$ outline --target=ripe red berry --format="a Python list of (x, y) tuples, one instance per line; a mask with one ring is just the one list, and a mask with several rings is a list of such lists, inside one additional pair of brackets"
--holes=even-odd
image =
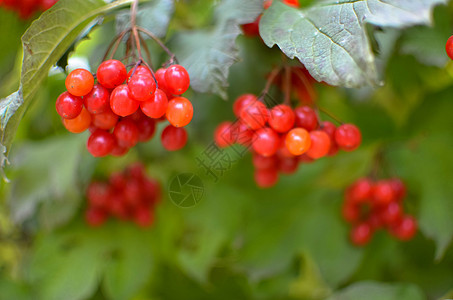
[(65, 82), (66, 88), (71, 95), (78, 96), (84, 96), (88, 94), (92, 89), (94, 85), (94, 78), (92, 74), (88, 70), (82, 69), (75, 69), (67, 76)]
[(230, 146), (235, 142), (234, 137), (232, 131), (234, 130), (233, 127), (234, 126), (232, 122), (227, 121), (219, 124), (216, 129), (214, 135), (214, 139), (216, 143), (219, 147), (224, 148)]
[(268, 122), (271, 128), (280, 133), (286, 132), (293, 128), (295, 120), (295, 115), (292, 109), (288, 105), (283, 104), (273, 107), (270, 111), (270, 116)]
[(276, 132), (272, 129), (268, 127), (263, 127), (265, 128), (258, 129), (255, 133), (254, 139), (252, 145), (254, 151), (259, 154), (265, 156), (271, 156), (275, 154), (279, 148), (280, 144), (280, 138)]
[(88, 129), (91, 123), (92, 119), (90, 113), (84, 108), (83, 108), (79, 115), (76, 117), (72, 119), (63, 119), (63, 124), (68, 131), (74, 133), (79, 133), (83, 132)]
[(259, 169), (255, 170), (254, 177), (256, 183), (259, 187), (264, 188), (269, 188), (275, 185), (278, 181), (278, 174), (277, 169), (272, 168), (270, 169)]
[(72, 119), (76, 117), (81, 113), (83, 106), (83, 101), (81, 97), (75, 96), (71, 94), (68, 92), (63, 92), (57, 99), (56, 104), (56, 108), (57, 112), (62, 118), (67, 119)]
[(356, 204), (365, 202), (369, 201), (372, 196), (373, 189), (373, 185), (372, 181), (368, 178), (361, 178), (356, 181), (347, 189), (346, 194), (346, 201), (350, 203), (354, 203)]
[(92, 115), (92, 124), (96, 127), (100, 129), (109, 130), (113, 128), (116, 124), (117, 123), (119, 118), (116, 114), (111, 111), (110, 107), (108, 107), (108, 109), (104, 112)]
[(389, 180), (390, 185), (391, 185), (395, 195), (395, 199), (398, 201), (399, 201), (403, 200), (406, 196), (407, 191), (406, 188), (405, 184), (398, 178), (393, 178)]
[(355, 125), (351, 124), (344, 124), (340, 126), (336, 129), (335, 136), (335, 140), (338, 146), (342, 148), (343, 150), (348, 151), (352, 151), (356, 149), (360, 146), (361, 140), (362, 139), (360, 131)]
[(257, 97), (255, 95), (251, 94), (243, 94), (236, 99), (233, 105), (233, 111), (237, 118), (238, 117), (239, 118), (241, 114), (242, 109), (257, 101)]
[(376, 182), (373, 189), (373, 199), (377, 204), (382, 205), (386, 205), (390, 203), (391, 202), (395, 201), (395, 194), (391, 184), (390, 185), (390, 181), (386, 180), (381, 180), (377, 182)]
[(129, 148), (120, 146), (116, 140), (113, 148), (110, 153), (110, 155), (117, 157), (119, 157), (123, 156), (127, 154), (129, 150)]
[(360, 246), (366, 245), (371, 239), (373, 233), (371, 227), (368, 223), (361, 223), (352, 228), (351, 231), (350, 238), (353, 244)]
[(109, 91), (100, 84), (96, 84), (91, 91), (87, 95), (83, 97), (85, 106), (88, 111), (92, 114), (102, 113), (110, 109), (110, 95)]
[(239, 144), (247, 147), (251, 145), (254, 135), (254, 131), (250, 129), (247, 125), (240, 120), (237, 120), (233, 125), (232, 130), (231, 128), (232, 141), (233, 141)]
[(398, 222), (401, 219), (403, 212), (402, 208), (400, 203), (396, 202), (391, 202), (379, 210), (379, 214), (382, 221), (387, 225), (391, 226)]
[(190, 78), (188, 73), (186, 69), (180, 65), (173, 65), (168, 67), (165, 73), (165, 77), (166, 87), (169, 92), (176, 95), (180, 95), (184, 93), (188, 89), (190, 85)]
[(297, 157), (293, 156), (294, 157), (281, 157), (279, 158), (278, 169), (281, 173), (288, 175), (292, 174), (296, 172), (298, 168), (299, 162)]
[(335, 138), (336, 126), (332, 123), (328, 121), (323, 121), (321, 124), (321, 130), (322, 130), (328, 134), (331, 141), (331, 146), (328, 155), (331, 156), (336, 155), (339, 149), (338, 146), (335, 141)]
[(190, 101), (183, 97), (176, 97), (169, 101), (166, 113), (166, 117), (171, 124), (176, 127), (181, 127), (185, 126), (191, 122), (193, 115), (193, 107)]
[(165, 78), (165, 74), (167, 69), (163, 68), (159, 68), (155, 73), (155, 77), (159, 86), (157, 87), (166, 93), (168, 92), (167, 84)]
[(287, 133), (285, 140), (285, 144), (290, 153), (296, 156), (303, 154), (308, 151), (311, 145), (311, 141), (309, 133), (303, 128), (295, 128), (293, 129)]
[(106, 221), (107, 217), (107, 215), (103, 210), (95, 208), (91, 208), (86, 211), (85, 216), (86, 221), (88, 224), (89, 225), (93, 227), (97, 227), (101, 225)]
[(140, 75), (151, 76), (152, 78), (152, 74), (151, 71), (147, 67), (143, 65), (138, 65), (134, 73), (134, 68), (133, 68), (129, 71), (127, 75), (128, 81), (128, 83), (132, 76), (132, 74), (136, 75)]
[(254, 22), (241, 25), (242, 30), (245, 36), (253, 37), (259, 35), (259, 24), (261, 17), (261, 15), (257, 17)]
[(112, 150), (116, 143), (115, 138), (112, 134), (106, 131), (98, 129), (91, 134), (87, 141), (87, 148), (90, 153), (95, 157), (102, 157), (108, 155)]
[(111, 195), (110, 193), (111, 191), (108, 184), (103, 182), (93, 181), (95, 182), (91, 182), (87, 189), (86, 196), (88, 200), (90, 206), (93, 207), (101, 208), (102, 209), (107, 207), (108, 202)]
[(401, 220), (390, 229), (390, 233), (400, 240), (405, 241), (412, 239), (415, 235), (417, 231), (417, 227), (418, 227), (416, 219), (412, 216), (404, 216)]
[(321, 130), (314, 130), (309, 133), (311, 142), (311, 146), (310, 147), (306, 153), (306, 155), (314, 159), (318, 159), (327, 155), (329, 152), (331, 146), (331, 142), (330, 138), (326, 132)]
[(139, 132), (138, 139), (141, 142), (145, 142), (150, 140), (153, 136), (155, 132), (156, 127), (155, 123), (156, 124), (155, 120), (148, 118), (144, 118), (134, 122), (137, 127)]
[(356, 223), (360, 218), (360, 210), (359, 206), (353, 203), (348, 202), (344, 202), (342, 208), (342, 215), (345, 220), (350, 223)]
[(175, 151), (180, 149), (184, 147), (186, 143), (188, 138), (187, 133), (185, 129), (181, 127), (175, 127), (171, 125), (169, 125), (162, 131), (161, 140), (162, 144), (164, 148), (170, 151)]
[(140, 102), (134, 100), (130, 97), (129, 92), (127, 85), (120, 85), (115, 88), (112, 92), (110, 98), (110, 106), (112, 111), (119, 116), (125, 117), (134, 113), (138, 109)]
[(151, 75), (138, 74), (134, 74), (128, 81), (127, 85), (129, 89), (129, 94), (131, 98), (137, 101), (148, 101), (154, 98), (154, 94), (156, 90), (156, 85), (154, 79)]
[(244, 107), (241, 111), (240, 119), (250, 128), (254, 130), (261, 128), (265, 125), (268, 120), (269, 116), (269, 112), (266, 107), (261, 101), (255, 101)]
[(140, 107), (143, 113), (148, 116), (148, 117), (157, 119), (158, 118), (162, 117), (166, 113), (168, 106), (168, 100), (166, 94), (161, 89), (157, 89), (154, 94), (153, 98), (151, 100), (143, 102), (140, 103)]
[(127, 72), (126, 68), (122, 62), (118, 60), (111, 59), (103, 62), (99, 66), (96, 74), (98, 82), (106, 88), (109, 89), (113, 89), (122, 84), (126, 80), (127, 76)]
[(255, 153), (254, 152), (252, 161), (255, 168), (259, 170), (266, 169), (276, 169), (278, 161), (277, 157), (275, 155), (271, 156), (265, 156)]
[(295, 122), (295, 126), (298, 127), (306, 129), (307, 131), (311, 131), (315, 130), (318, 126), (318, 119), (315, 111), (311, 108), (307, 106), (300, 106), (302, 107), (297, 107), (294, 111), (296, 117)]
[(446, 44), (446, 52), (449, 58), (453, 60), (453, 36), (450, 36), (447, 41)]
[(119, 146), (127, 148), (131, 148), (135, 146), (137, 144), (139, 136), (139, 132), (137, 127), (133, 121), (127, 119), (123, 119), (117, 123), (114, 129), (113, 133), (116, 138), (117, 142)]

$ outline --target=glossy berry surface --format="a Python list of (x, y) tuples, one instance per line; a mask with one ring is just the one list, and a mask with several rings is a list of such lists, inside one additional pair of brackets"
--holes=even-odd
[(85, 107), (91, 114), (95, 114), (102, 113), (110, 109), (110, 92), (100, 84), (95, 84), (92, 89), (87, 95), (83, 97)]
[(256, 96), (252, 94), (243, 94), (236, 99), (233, 105), (233, 111), (236, 117), (240, 117), (241, 113), (242, 110), (246, 107), (258, 100)]
[(453, 36), (450, 36), (447, 41), (445, 46), (446, 52), (449, 58), (453, 60)]
[(164, 148), (170, 151), (174, 151), (182, 149), (185, 145), (188, 137), (185, 129), (181, 127), (175, 127), (171, 125), (168, 125), (162, 132), (161, 137), (161, 141)]
[(92, 133), (87, 141), (87, 148), (90, 153), (95, 157), (102, 157), (107, 155), (111, 152), (114, 147), (116, 142), (114, 136), (110, 133), (106, 131), (98, 129)]
[(310, 147), (307, 152), (306, 155), (314, 159), (318, 159), (325, 156), (329, 153), (331, 145), (331, 140), (329, 136), (325, 131), (319, 130), (314, 130), (309, 133), (310, 137), (311, 143)]
[(67, 76), (65, 80), (65, 84), (67, 91), (71, 94), (75, 96), (84, 96), (88, 94), (92, 89), (94, 85), (94, 78), (92, 74), (88, 70), (82, 69), (75, 69)]
[(127, 85), (120, 85), (113, 90), (110, 97), (110, 106), (112, 111), (117, 115), (123, 117), (133, 114), (138, 108), (141, 102), (132, 99), (129, 94), (129, 90)]
[(279, 148), (280, 144), (280, 138), (276, 132), (272, 129), (268, 127), (259, 129), (255, 133), (254, 139), (252, 145), (255, 152), (263, 156), (271, 156), (275, 154)]
[(62, 120), (63, 124), (67, 130), (73, 133), (81, 133), (88, 129), (91, 123), (91, 116), (88, 111), (84, 108), (83, 108), (78, 116), (72, 119), (64, 119)]
[(244, 107), (241, 111), (240, 119), (250, 128), (253, 130), (256, 130), (263, 127), (269, 119), (269, 113), (266, 107), (261, 101), (255, 101)]
[(307, 106), (300, 106), (302, 107), (298, 107), (294, 110), (295, 116), (295, 123), (297, 127), (303, 128), (307, 130), (307, 131), (311, 131), (315, 130), (318, 126), (318, 119), (315, 111), (311, 108)]
[(360, 131), (355, 125), (351, 124), (344, 124), (340, 126), (336, 130), (335, 134), (335, 138), (336, 144), (344, 150), (347, 151), (352, 151), (358, 148), (360, 145), (362, 138)]
[(92, 124), (96, 127), (101, 129), (108, 130), (113, 129), (116, 124), (117, 123), (119, 118), (116, 114), (111, 111), (110, 106), (109, 106), (105, 112), (100, 113), (92, 115)]
[(57, 99), (56, 104), (56, 108), (57, 112), (62, 118), (67, 119), (72, 119), (76, 117), (81, 113), (83, 106), (83, 101), (81, 97), (75, 96), (71, 94), (68, 92), (63, 92)]
[(152, 98), (148, 101), (141, 102), (140, 105), (141, 111), (146, 115), (151, 118), (155, 118), (156, 119), (162, 117), (166, 113), (168, 106), (168, 100), (166, 94), (161, 89), (157, 89), (154, 94)]
[(165, 73), (166, 88), (171, 94), (180, 95), (184, 93), (188, 89), (190, 85), (190, 79), (189, 75), (187, 71), (183, 66), (179, 65), (173, 65), (168, 67)]
[(131, 148), (135, 146), (137, 143), (139, 139), (139, 131), (136, 125), (133, 121), (126, 119), (124, 119), (117, 123), (114, 129), (113, 133), (116, 139), (119, 146), (127, 148)]
[(191, 122), (193, 115), (193, 107), (191, 102), (187, 98), (181, 97), (176, 97), (169, 101), (166, 113), (167, 120), (175, 127), (181, 127), (185, 126)]
[(234, 126), (232, 122), (226, 121), (218, 125), (215, 131), (214, 135), (214, 139), (216, 143), (219, 147), (224, 148), (232, 145), (235, 141), (232, 130), (234, 130), (233, 126)]
[(106, 61), (102, 62), (98, 68), (96, 73), (98, 82), (103, 86), (108, 89), (113, 89), (118, 86), (122, 84), (127, 78), (127, 72), (126, 68), (122, 62), (118, 60), (111, 59)]
[(285, 140), (285, 144), (290, 153), (296, 156), (303, 154), (308, 151), (311, 145), (311, 140), (308, 131), (303, 128), (295, 128), (293, 129), (287, 133)]
[(128, 81), (127, 85), (129, 89), (129, 94), (131, 98), (137, 101), (148, 101), (153, 99), (156, 89), (156, 85), (154, 79), (151, 75), (139, 74), (134, 74)]
[(274, 107), (270, 110), (270, 116), (268, 122), (270, 127), (277, 132), (282, 133), (286, 132), (293, 128), (295, 121), (295, 115), (291, 107), (285, 104), (281, 104)]

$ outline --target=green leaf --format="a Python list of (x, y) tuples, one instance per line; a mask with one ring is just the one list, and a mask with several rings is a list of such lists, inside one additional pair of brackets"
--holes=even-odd
[(319, 81), (323, 81), (331, 85), (338, 85), (348, 87), (375, 86), (380, 84), (380, 79), (375, 64), (375, 60), (366, 31), (366, 23), (378, 26), (385, 26), (401, 28), (417, 24), (429, 24), (431, 20), (431, 10), (434, 5), (447, 2), (443, 0), (421, 0), (417, 1), (407, 0), (402, 1), (392, 0), (384, 2), (376, 0), (340, 1), (327, 0), (320, 2), (316, 5), (307, 9), (299, 10), (277, 2), (264, 13), (260, 23), (260, 33), (267, 46), (272, 47), (276, 44), (290, 58), (298, 58), (309, 71), (312, 76)]
[(336, 293), (327, 299), (330, 300), (358, 300), (366, 298), (368, 300), (383, 300), (381, 299), (390, 300), (422, 300), (426, 299), (421, 290), (417, 286), (409, 284), (387, 284), (369, 281), (370, 282), (359, 282), (348, 287)]
[(10, 194), (8, 198), (13, 220), (19, 223), (23, 223), (32, 219), (38, 217), (41, 225), (48, 228), (58, 225), (68, 220), (74, 213), (78, 206), (79, 200), (79, 192), (77, 184), (77, 172), (81, 157), (81, 151), (85, 151), (83, 146), (86, 135), (74, 136), (68, 136), (64, 138), (60, 137), (42, 141), (25, 144), (19, 148), (12, 158), (14, 168), (12, 176), (13, 180)]
[(253, 21), (262, 10), (262, 0), (251, 0), (247, 1), (237, 0), (227, 0), (220, 3), (216, 8), (214, 14), (215, 25), (210, 29), (204, 30), (182, 31), (175, 35), (171, 46), (180, 62), (188, 71), (191, 79), (191, 87), (198, 92), (207, 93), (214, 93), (219, 95), (226, 100), (227, 97), (226, 90), (228, 83), (229, 68), (239, 59), (238, 55), (239, 53), (236, 43), (237, 36), (241, 33), (239, 25)]
[[(137, 15), (136, 23), (140, 26), (155, 34), (156, 36), (160, 37), (164, 37), (167, 31), (168, 26), (172, 15), (174, 11), (174, 2), (171, 0), (153, 0), (149, 2), (151, 3), (146, 3), (140, 6)], [(130, 12), (128, 9), (117, 14), (116, 19), (116, 29), (118, 33), (119, 33), (130, 27)], [(142, 36), (146, 39), (149, 38), (145, 35)]]
[(22, 97), (15, 94), (11, 95), (9, 100), (2, 99), (0, 109), (2, 123), (0, 129), (0, 142), (6, 147), (9, 153), (11, 143), (23, 114), (32, 101), (35, 94), (51, 66), (55, 64), (77, 38), (92, 21), (100, 15), (122, 6), (130, 4), (133, 0), (120, 0), (107, 4), (101, 0), (61, 0), (50, 9), (42, 14), (40, 18), (35, 21), (25, 33), (22, 38), (23, 50), (23, 60), (20, 84), (21, 88), (17, 93), (22, 92)]

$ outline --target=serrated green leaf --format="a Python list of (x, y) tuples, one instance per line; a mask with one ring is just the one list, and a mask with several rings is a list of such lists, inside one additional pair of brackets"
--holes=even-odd
[[(137, 15), (136, 23), (140, 26), (155, 34), (156, 36), (161, 37), (165, 36), (172, 15), (174, 11), (174, 1), (170, 0), (151, 0), (150, 3), (145, 3), (139, 6), (139, 9)], [(118, 13), (116, 17), (116, 29), (118, 33), (119, 33), (130, 27), (130, 11), (125, 11)], [(143, 38), (147, 39), (147, 35), (143, 35)]]
[(215, 23), (212, 29), (205, 30), (185, 31), (176, 34), (171, 45), (181, 64), (188, 70), (191, 80), (191, 87), (198, 92), (207, 93), (215, 93), (226, 99), (226, 89), (228, 86), (228, 80), (229, 68), (239, 59), (238, 54), (238, 49), (236, 45), (236, 38), (241, 33), (239, 25), (253, 21), (262, 10), (262, 0), (256, 0), (246, 1), (238, 0), (227, 0), (221, 2), (216, 8), (214, 14)]
[[(83, 30), (97, 17), (102, 14), (122, 6), (130, 4), (133, 0), (120, 0), (107, 4), (101, 0), (61, 0), (50, 9), (42, 14), (40, 18), (33, 22), (22, 38), (23, 50), (23, 60), (20, 85), (21, 83), (22, 97), (14, 97), (11, 102), (1, 108), (5, 115), (1, 115), (2, 123), (0, 140), (5, 147), (9, 150), (11, 143), (20, 121), (25, 111), (32, 101), (33, 97), (51, 66), (55, 64), (66, 51)], [(6, 115), (10, 111), (16, 111), (11, 115)], [(2, 99), (1, 103), (7, 100)], [(3, 120), (8, 120), (4, 124)]]
[(327, 299), (330, 300), (360, 300), (365, 298), (368, 300), (424, 300), (426, 299), (421, 290), (417, 286), (409, 284), (387, 284), (369, 281), (367, 282), (358, 282), (336, 293)]
[(329, 0), (320, 2), (316, 5), (307, 9), (299, 10), (277, 2), (272, 5), (264, 14), (260, 23), (260, 34), (267, 46), (272, 47), (276, 44), (289, 58), (298, 58), (304, 65), (315, 79), (326, 82), (331, 85), (338, 85), (348, 87), (375, 86), (380, 84), (380, 79), (376, 68), (375, 61), (365, 27), (366, 23), (372, 24), (376, 26), (405, 27), (417, 24), (429, 24), (431, 20), (431, 10), (434, 5), (446, 2), (442, 0), (420, 0), (416, 1), (408, 0), (401, 1), (395, 0), (383, 2), (376, 0), (366, 0), (350, 1), (346, 0), (336, 1)]

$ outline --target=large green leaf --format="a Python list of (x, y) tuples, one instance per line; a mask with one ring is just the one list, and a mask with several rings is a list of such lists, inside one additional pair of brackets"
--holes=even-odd
[(298, 10), (277, 2), (270, 7), (264, 14), (260, 23), (260, 33), (265, 43), (270, 47), (278, 45), (289, 58), (298, 58), (305, 66), (313, 77), (328, 84), (349, 87), (374, 86), (380, 84), (380, 81), (366, 28), (366, 23), (378, 26), (387, 26), (400, 28), (418, 24), (429, 24), (431, 20), (431, 10), (434, 5), (447, 2), (443, 0), (390, 0), (385, 2), (376, 0), (338, 1), (327, 0), (317, 2), (315, 6), (302, 10)]
[(416, 286), (408, 284), (386, 284), (368, 281), (370, 282), (359, 282), (348, 287), (336, 293), (327, 300), (358, 300), (362, 299), (373, 300), (422, 300), (426, 299), (421, 290)]
[(40, 18), (35, 21), (25, 33), (22, 38), (23, 50), (23, 60), (19, 92), (8, 97), (0, 100), (0, 116), (2, 121), (0, 128), (0, 143), (7, 148), (8, 152), (19, 123), (25, 111), (32, 101), (35, 94), (51, 66), (55, 64), (77, 38), (87, 25), (97, 17), (114, 9), (130, 4), (133, 0), (119, 0), (108, 4), (101, 0), (61, 0), (49, 10), (42, 14)]
[(262, 10), (262, 0), (251, 0), (247, 1), (237, 0), (223, 0), (216, 8), (214, 14), (215, 23), (212, 28), (208, 29), (188, 31), (182, 31), (175, 35), (171, 47), (175, 52), (180, 62), (188, 71), (191, 78), (191, 87), (196, 91), (205, 93), (207, 92), (219, 94), (222, 98), (226, 98), (226, 89), (228, 86), (228, 80), (229, 69), (239, 58), (236, 43), (237, 36), (241, 33), (239, 25), (253, 21)]

